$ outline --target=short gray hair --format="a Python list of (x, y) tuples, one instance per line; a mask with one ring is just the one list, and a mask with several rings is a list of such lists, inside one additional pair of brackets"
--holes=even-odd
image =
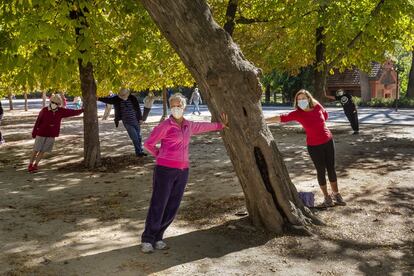
[(169, 99), (170, 106), (173, 100), (179, 100), (183, 108), (185, 108), (187, 103), (187, 101), (185, 97), (180, 93), (176, 93), (172, 95)]

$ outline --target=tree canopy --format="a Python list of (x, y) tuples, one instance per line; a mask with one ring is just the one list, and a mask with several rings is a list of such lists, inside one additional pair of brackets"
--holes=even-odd
[[(240, 46), (246, 56), (267, 72), (273, 69), (294, 73), (298, 73), (299, 69), (316, 63), (315, 49), (317, 42), (315, 35), (315, 30), (323, 26), (323, 38), (320, 42), (324, 44), (326, 48), (324, 62), (334, 67), (343, 69), (355, 66), (366, 70), (371, 61), (383, 61), (385, 52), (394, 52), (394, 41), (399, 40), (408, 51), (414, 44), (414, 35), (412, 31), (414, 24), (413, 17), (414, 1), (408, 0), (385, 1), (381, 0), (370, 0), (354, 1), (350, 0), (318, 1), (299, 0), (291, 1), (247, 1), (239, 0), (235, 19), (236, 27), (234, 33), (234, 39)], [(209, 0), (215, 15), (223, 25), (226, 19), (225, 12), (228, 1), (216, 0)]]
[[(77, 58), (93, 62), (94, 74), (98, 84), (98, 94), (103, 95), (122, 86), (127, 86), (136, 90), (159, 89), (165, 86), (190, 85), (194, 82), (188, 71), (163, 37), (139, 1), (125, 0), (87, 1), (83, 0), (61, 1), (24, 0), (20, 1), (5, 1), (0, 4), (0, 58), (2, 65), (0, 72), (0, 93), (6, 94), (8, 89), (40, 89), (65, 90), (73, 94), (80, 94)], [(285, 1), (232, 0), (236, 5), (234, 39), (240, 46), (247, 58), (268, 73), (274, 69), (292, 74), (298, 74), (302, 68), (309, 66), (345, 69), (354, 66), (367, 70), (370, 61), (383, 61), (385, 52), (392, 56), (401, 56), (395, 46), (397, 40), (402, 49), (409, 50), (414, 46), (413, 21), (414, 0), (370, 0), (354, 1), (350, 0), (318, 1), (299, 0)], [(210, 0), (209, 3), (217, 21), (223, 26), (226, 21), (226, 12), (229, 0)], [(85, 15), (87, 27), (70, 18), (70, 13), (82, 9), (89, 10)], [(318, 60), (315, 53), (318, 44), (324, 44), (324, 60)], [(74, 30), (81, 27), (82, 39), (77, 38)], [(319, 27), (322, 35), (320, 41), (316, 37), (316, 31)]]
[[(3, 65), (0, 70), (2, 87), (17, 87), (25, 86), (31, 89), (45, 89), (66, 90), (74, 94), (80, 94), (80, 86), (77, 60), (81, 58), (86, 63), (90, 61), (94, 66), (94, 74), (98, 84), (98, 93), (105, 95), (110, 91), (125, 86), (138, 90), (149, 88), (160, 88), (164, 86), (170, 86), (177, 82), (191, 84), (193, 80), (178, 57), (172, 50), (139, 2), (135, 1), (16, 1), (0, 4), (1, 19), (0, 24), (1, 50), (0, 59)], [(84, 14), (86, 23), (71, 19), (71, 12), (87, 10)], [(80, 29), (81, 36), (77, 36), (75, 32), (76, 27)]]

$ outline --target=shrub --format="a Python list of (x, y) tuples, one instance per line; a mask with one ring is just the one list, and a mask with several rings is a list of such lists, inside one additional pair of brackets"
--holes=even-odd
[(359, 105), (363, 106), (376, 107), (387, 107), (391, 108), (396, 106), (396, 103), (398, 107), (414, 108), (414, 99), (409, 98), (405, 97), (401, 97), (402, 98), (399, 98), (397, 103), (395, 102), (398, 100), (394, 99), (384, 98), (374, 98), (367, 102), (362, 102), (359, 98)]

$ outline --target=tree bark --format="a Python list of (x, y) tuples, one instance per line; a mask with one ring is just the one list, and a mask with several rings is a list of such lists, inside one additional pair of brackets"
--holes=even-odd
[[(101, 165), (101, 156), (99, 134), (99, 130), (97, 110), (97, 89), (93, 71), (93, 66), (91, 62), (87, 62), (85, 66), (82, 58), (78, 58), (78, 63), (80, 78), (84, 112), (83, 114), (84, 130), (84, 163), (85, 167), (92, 169)], [(89, 10), (85, 7), (82, 9), (79, 7), (70, 11), (69, 16), (72, 20), (76, 20), (79, 25), (81, 26), (75, 27), (76, 40), (79, 41), (83, 38), (82, 28), (89, 28), (89, 26), (84, 13), (89, 13)], [(80, 53), (85, 54), (87, 50), (81, 50)]]
[(314, 91), (313, 95), (318, 101), (323, 102), (325, 101), (324, 96), (324, 92), (326, 88), (327, 72), (326, 67), (325, 54), (326, 48), (323, 42), (324, 36), (323, 31), (324, 33), (324, 27), (318, 27), (315, 34), (316, 44), (316, 49), (315, 56), (316, 58), (314, 66)]
[(229, 34), (215, 22), (206, 2), (202, 0), (142, 0), (143, 5), (148, 11), (166, 38), (179, 55), (201, 88), (209, 97), (213, 112), (224, 111), (228, 114), (230, 122), (230, 129), (223, 131), (224, 143), (244, 192), (249, 215), (254, 225), (279, 233), (292, 226), (302, 226), (317, 220), (308, 209), (304, 207), (298, 196), (295, 186), (291, 182), (287, 169), (270, 131), (265, 123), (260, 102), (262, 91), (259, 79), (260, 70), (245, 59), (239, 48), (232, 40)]
[(409, 78), (408, 83), (406, 96), (409, 98), (414, 98), (414, 49), (412, 52), (412, 61), (411, 68), (409, 74)]
[(82, 94), (84, 105), (83, 104), (84, 111), (83, 115), (84, 129), (84, 164), (87, 168), (92, 169), (101, 165), (101, 157), (99, 135), (99, 129), (97, 112), (96, 95), (97, 88), (93, 73), (93, 65), (89, 61), (84, 67), (82, 59), (78, 59)]
[(24, 107), (25, 111), (28, 111), (28, 100), (27, 93), (25, 90), (24, 95)]

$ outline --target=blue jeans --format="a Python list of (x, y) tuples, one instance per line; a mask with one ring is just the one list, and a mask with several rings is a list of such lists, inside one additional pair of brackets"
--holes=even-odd
[(135, 152), (136, 155), (143, 153), (142, 144), (142, 142), (140, 130), (140, 126), (139, 125), (135, 125), (125, 124), (124, 122), (124, 127), (125, 127), (127, 131), (129, 136), (134, 144)]
[(194, 103), (193, 112), (194, 114), (196, 110), (197, 110), (197, 111), (200, 115), (199, 102), (192, 102)]

